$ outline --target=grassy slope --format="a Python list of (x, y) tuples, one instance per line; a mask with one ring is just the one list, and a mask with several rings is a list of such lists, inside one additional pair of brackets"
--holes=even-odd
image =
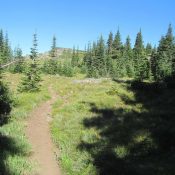
[(156, 91), (150, 83), (144, 83), (140, 89), (133, 89), (126, 83), (107, 81), (106, 80), (99, 84), (76, 84), (72, 83), (73, 78), (58, 78), (54, 80), (55, 82), (55, 88), (61, 97), (54, 106), (53, 109), (54, 120), (52, 124), (52, 133), (54, 141), (60, 149), (61, 153), (59, 160), (62, 167), (66, 175), (94, 175), (98, 174), (105, 175), (128, 175), (132, 174), (139, 175), (153, 175), (158, 174), (171, 175), (175, 174), (174, 162), (175, 158), (175, 132), (174, 128), (175, 120), (174, 118), (175, 114), (174, 105), (175, 107), (175, 90)]
[(27, 140), (24, 133), (25, 122), (24, 121), (29, 114), (31, 110), (41, 103), (43, 101), (47, 100), (49, 97), (47, 89), (45, 88), (47, 83), (48, 82), (43, 82), (44, 85), (40, 93), (23, 93), (19, 94), (16, 90), (21, 76), (17, 74), (16, 75), (12, 74), (8, 74), (4, 75), (5, 82), (6, 81), (7, 81), (12, 91), (15, 92), (14, 95), (16, 104), (11, 113), (11, 118), (9, 122), (1, 127), (0, 128), (0, 134), (4, 136), (0, 136), (0, 146), (1, 150), (0, 155), (0, 174), (7, 174), (5, 175), (11, 174), (16, 175), (31, 174), (34, 169), (34, 164), (30, 162), (29, 163), (28, 157), (30, 153), (31, 149), (30, 145)]

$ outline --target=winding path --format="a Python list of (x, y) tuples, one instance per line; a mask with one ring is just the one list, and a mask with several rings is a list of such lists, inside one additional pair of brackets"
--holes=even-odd
[(56, 150), (52, 142), (51, 137), (49, 125), (49, 123), (51, 119), (51, 107), (58, 97), (53, 91), (51, 88), (49, 88), (52, 98), (48, 101), (42, 104), (32, 112), (27, 122), (26, 133), (27, 136), (32, 146), (32, 151), (31, 159), (35, 161), (39, 164), (39, 169), (36, 175), (61, 175), (61, 173), (59, 167), (57, 163), (55, 154), (54, 153)]

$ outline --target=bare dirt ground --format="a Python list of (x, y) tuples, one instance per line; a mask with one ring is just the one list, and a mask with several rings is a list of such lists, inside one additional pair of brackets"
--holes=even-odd
[(31, 158), (33, 161), (37, 161), (39, 168), (36, 175), (61, 175), (60, 169), (58, 165), (58, 161), (56, 161), (56, 155), (53, 153), (58, 151), (55, 149), (51, 139), (51, 136), (49, 127), (49, 123), (51, 120), (51, 107), (58, 97), (53, 91), (50, 87), (50, 91), (52, 98), (48, 101), (42, 104), (32, 112), (27, 122), (26, 133), (27, 136), (32, 146), (32, 153)]

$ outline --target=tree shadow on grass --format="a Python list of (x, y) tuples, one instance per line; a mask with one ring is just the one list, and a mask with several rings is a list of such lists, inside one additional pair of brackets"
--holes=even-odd
[[(93, 159), (93, 165), (97, 168), (98, 174), (103, 175), (161, 175), (175, 175), (175, 126), (175, 90), (161, 89), (155, 88), (155, 84), (143, 83), (142, 84), (135, 86), (128, 85), (128, 89), (133, 91), (135, 95), (135, 100), (131, 99), (123, 94), (119, 94), (122, 100), (128, 105), (133, 106), (132, 109), (120, 108), (99, 108), (93, 103), (88, 103), (91, 112), (95, 114), (95, 117), (87, 118), (82, 122), (87, 129), (94, 128), (99, 133), (99, 137), (90, 141), (82, 141), (78, 147), (81, 150), (89, 152)], [(136, 104), (141, 104), (144, 110), (139, 111), (134, 108)]]
[(12, 175), (15, 173), (11, 172), (10, 168), (6, 163), (8, 156), (22, 155), (26, 154), (24, 152), (17, 147), (17, 143), (16, 142), (13, 138), (3, 135), (2, 136), (0, 132), (0, 175)]
[[(7, 136), (0, 132), (0, 175), (9, 175), (14, 173), (10, 173), (10, 168), (7, 166), (6, 161), (9, 155), (12, 156), (19, 154), (23, 154), (23, 151), (18, 149), (16, 141), (12, 138), (8, 136)], [(12, 105), (12, 101), (10, 97), (9, 90), (8, 92), (8, 87), (0, 81), (0, 127), (8, 123), (9, 115), (11, 111)]]

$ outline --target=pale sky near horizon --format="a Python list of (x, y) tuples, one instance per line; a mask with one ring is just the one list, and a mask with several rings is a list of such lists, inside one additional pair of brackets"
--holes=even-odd
[(71, 48), (78, 45), (80, 49), (84, 49), (85, 45), (90, 41), (96, 40), (99, 35), (103, 34), (106, 40), (110, 31), (116, 32), (119, 26), (122, 37), (123, 43), (129, 34), (133, 43), (134, 42), (136, 35), (140, 28), (142, 29), (143, 36), (145, 44), (149, 42), (153, 45), (158, 44), (160, 37), (166, 33), (169, 22), (175, 27), (175, 0), (133, 0), (135, 1), (127, 0), (89, 0), (85, 1), (79, 0), (27, 0), (0, 0), (1, 4), (0, 17), (1, 15), (0, 26), (4, 32), (7, 30), (12, 48), (19, 45), (25, 54), (29, 53), (32, 45), (32, 36), (36, 29), (37, 30), (38, 36), (38, 48), (39, 52), (49, 51), (52, 40), (52, 36), (55, 34), (57, 38), (57, 46)]

